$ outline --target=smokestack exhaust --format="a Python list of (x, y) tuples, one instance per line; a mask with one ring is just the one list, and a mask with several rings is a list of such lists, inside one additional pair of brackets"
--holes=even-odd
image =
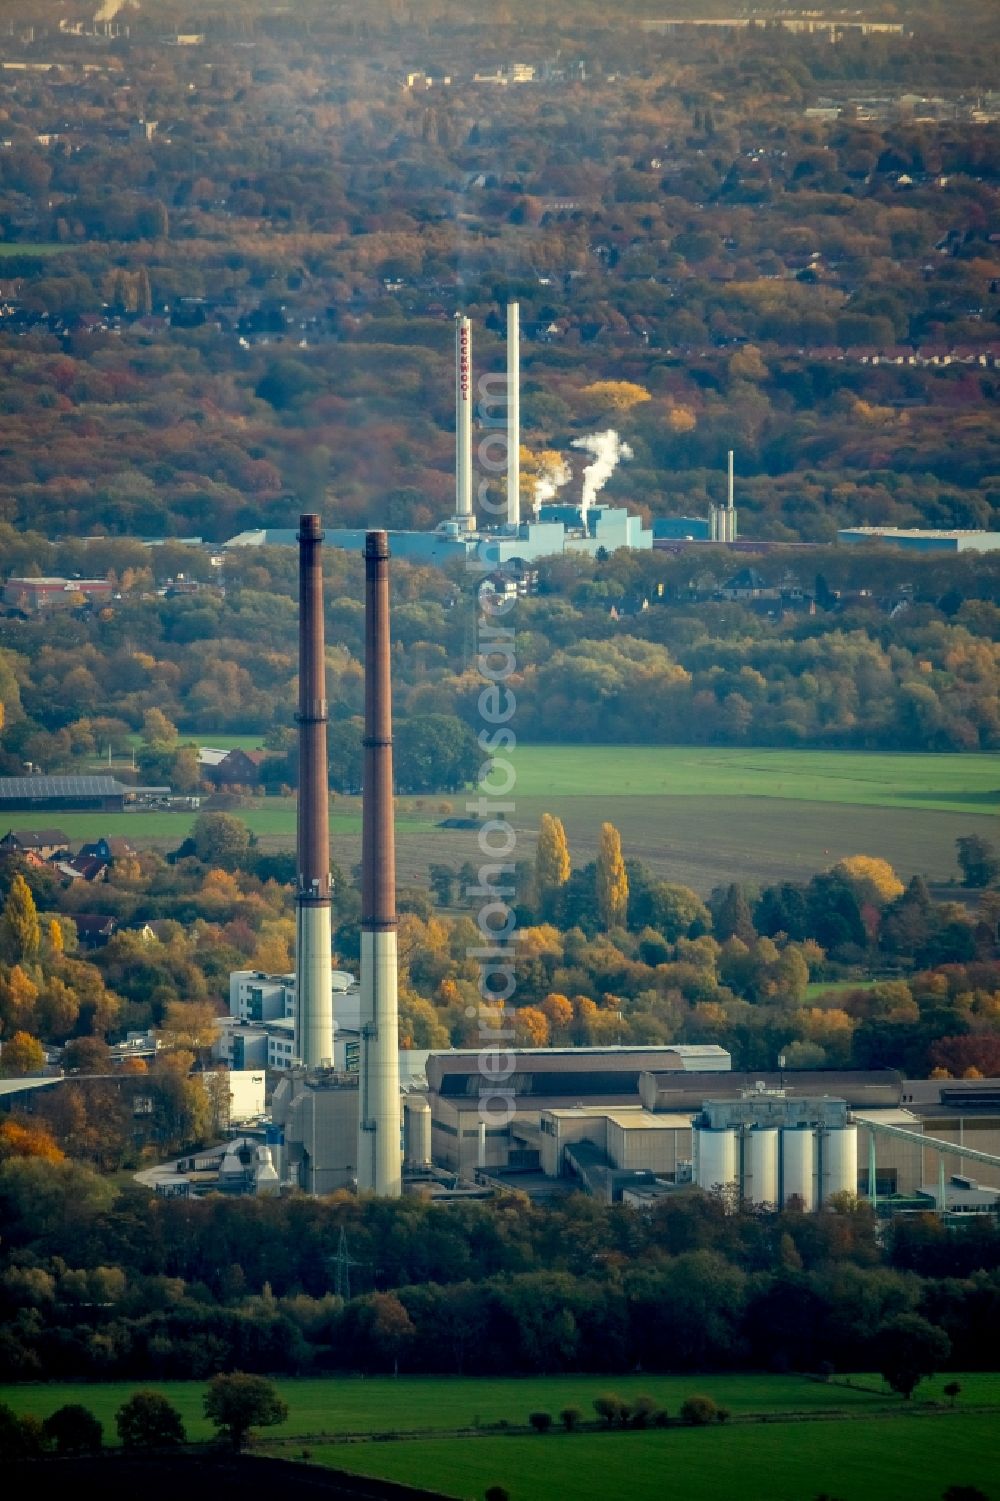
[(401, 1194), (401, 1133), (398, 1048), (397, 959), (389, 612), (388, 539), (384, 530), (366, 534), (365, 555), (366, 584), (365, 607), (366, 625), (361, 944), (361, 1020), (358, 1190), (396, 1198)]
[(456, 506), (455, 519), (465, 531), (474, 531), (474, 520), (472, 498), (472, 358), (471, 322), (465, 315), (456, 315), (455, 375), (456, 393)]
[(333, 1062), (331, 894), (328, 798), (327, 719), (321, 546), (323, 537), (319, 515), (302, 514), (299, 529), (299, 697), (297, 714), (299, 745), (299, 779), (297, 815), (296, 966), (296, 1042), (299, 1058), (309, 1068)]
[(519, 396), (520, 392), (519, 315), (519, 303), (513, 301), (507, 305), (507, 429), (508, 445), (507, 468), (507, 524), (514, 528), (519, 526), (521, 517), (520, 502), (520, 417)]

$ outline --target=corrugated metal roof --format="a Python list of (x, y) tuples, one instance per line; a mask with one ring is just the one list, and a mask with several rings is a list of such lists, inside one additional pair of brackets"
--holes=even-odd
[(111, 776), (52, 776), (37, 775), (28, 777), (0, 777), (0, 799), (23, 799), (30, 798), (45, 799), (59, 797), (110, 797), (122, 795), (131, 790)]

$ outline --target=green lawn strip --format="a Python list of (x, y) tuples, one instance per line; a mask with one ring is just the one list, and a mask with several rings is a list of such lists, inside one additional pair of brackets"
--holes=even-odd
[(75, 247), (56, 242), (0, 242), (0, 259), (7, 259), (22, 256), (47, 256), (70, 251)]
[[(290, 1409), (288, 1423), (267, 1431), (269, 1437), (397, 1431), (422, 1432), (484, 1427), (504, 1420), (516, 1426), (526, 1423), (532, 1410), (551, 1411), (555, 1423), (562, 1408), (576, 1406), (590, 1421), (595, 1397), (611, 1390), (627, 1400), (646, 1393), (674, 1415), (685, 1398), (695, 1393), (705, 1393), (735, 1414), (878, 1410), (899, 1400), (871, 1391), (830, 1385), (799, 1376), (745, 1375), (723, 1376), (574, 1376), (505, 1378), (281, 1378), (276, 1383)], [(114, 1412), (138, 1387), (151, 1386), (167, 1395), (182, 1413), (190, 1438), (206, 1437), (211, 1430), (200, 1414), (204, 1382), (140, 1381), (108, 1383), (61, 1383), (0, 1387), (0, 1399), (20, 1413), (31, 1413), (42, 1418), (67, 1402), (81, 1402), (104, 1422), (106, 1442), (115, 1441)]]
[[(949, 1404), (951, 1400), (944, 1392), (944, 1387), (956, 1381), (962, 1389), (956, 1400), (957, 1408), (1000, 1406), (1000, 1372), (976, 1372), (972, 1373), (941, 1373), (920, 1382), (913, 1400), (921, 1404), (932, 1403)], [(840, 1389), (887, 1395), (889, 1389), (877, 1374), (869, 1372), (832, 1377), (830, 1385)]]
[[(92, 812), (15, 812), (4, 815), (3, 833), (9, 827), (26, 830), (57, 827), (66, 834), (72, 844), (100, 836), (125, 838), (138, 848), (148, 843), (178, 847), (189, 834), (197, 816), (196, 812), (151, 810), (122, 813)], [(293, 798), (260, 799), (254, 806), (234, 809), (232, 813), (262, 839), (290, 847), (295, 843), (296, 805)], [(330, 813), (331, 832), (358, 835), (361, 829), (360, 801), (351, 799), (350, 811)], [(398, 815), (399, 828), (411, 832), (428, 832), (437, 828), (437, 815), (412, 812), (405, 808)]]
[(634, 1433), (412, 1440), (397, 1443), (311, 1446), (312, 1459), (336, 1469), (432, 1488), (464, 1501), (482, 1497), (488, 1485), (504, 1485), (513, 1501), (723, 1501), (805, 1501), (821, 1492), (849, 1501), (937, 1501), (949, 1484), (976, 1485), (995, 1496), (1000, 1464), (1000, 1426), (992, 1415), (946, 1415), (876, 1418), (858, 1416), (848, 1423), (742, 1423), (729, 1428), (679, 1429)]
[(806, 1001), (814, 1001), (821, 998), (828, 998), (859, 990), (863, 991), (872, 989), (877, 985), (885, 982), (875, 979), (861, 979), (854, 981), (811, 982), (806, 986)]

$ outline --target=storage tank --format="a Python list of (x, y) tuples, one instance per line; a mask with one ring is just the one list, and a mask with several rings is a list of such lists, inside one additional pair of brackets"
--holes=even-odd
[(413, 1096), (404, 1098), (404, 1159), (409, 1166), (428, 1166), (431, 1161), (431, 1139), (432, 1117), (428, 1101), (421, 1096)]
[(802, 1210), (810, 1212), (815, 1208), (816, 1139), (814, 1130), (811, 1126), (787, 1127), (781, 1131), (782, 1168), (782, 1205), (787, 1206), (793, 1198)]
[(714, 1130), (707, 1128), (697, 1128), (692, 1132), (695, 1182), (704, 1189), (711, 1189), (717, 1186), (729, 1187), (737, 1182), (737, 1161), (736, 1134), (734, 1130)]
[(744, 1198), (750, 1203), (760, 1205), (778, 1203), (779, 1131), (774, 1127), (752, 1127), (746, 1132), (745, 1140), (742, 1189)]
[(823, 1163), (823, 1201), (827, 1200), (833, 1195), (844, 1192), (857, 1194), (857, 1125), (849, 1125), (844, 1127), (827, 1131), (822, 1139)]

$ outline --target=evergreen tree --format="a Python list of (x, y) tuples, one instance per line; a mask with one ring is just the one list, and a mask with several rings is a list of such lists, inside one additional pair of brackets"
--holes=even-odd
[(962, 871), (962, 885), (968, 888), (988, 887), (994, 884), (1000, 876), (1000, 862), (995, 847), (986, 839), (977, 835), (959, 837), (956, 842), (958, 863)]
[(752, 944), (757, 936), (754, 928), (751, 907), (744, 887), (737, 883), (731, 883), (721, 895), (721, 899), (717, 904), (713, 901), (715, 936), (719, 942), (724, 943), (734, 936), (746, 944)]
[(629, 889), (628, 878), (623, 858), (619, 831), (611, 823), (604, 823), (601, 828), (598, 851), (596, 875), (597, 902), (602, 921), (606, 929), (624, 926), (628, 907)]

